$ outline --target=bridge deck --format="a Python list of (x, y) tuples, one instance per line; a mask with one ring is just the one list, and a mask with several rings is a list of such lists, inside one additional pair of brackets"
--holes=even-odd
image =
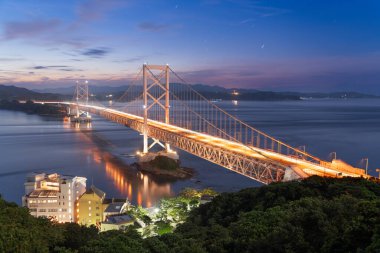
[[(331, 162), (323, 161), (319, 164), (304, 160), (296, 157), (280, 154), (270, 150), (266, 150), (251, 146), (247, 146), (240, 143), (226, 140), (205, 134), (196, 132), (175, 126), (151, 120), (148, 120), (148, 126), (181, 136), (198, 144), (210, 146), (218, 150), (224, 150), (257, 160), (270, 162), (276, 162), (295, 171), (300, 177), (307, 177), (311, 175), (320, 175), (332, 177), (340, 177), (344, 176), (359, 177), (368, 177), (362, 169), (355, 168), (345, 164), (341, 164), (338, 166)], [(136, 123), (143, 124), (143, 119), (142, 117), (130, 114), (113, 109), (91, 105), (80, 105), (81, 109), (88, 110), (104, 116), (111, 117), (117, 116)], [(65, 102), (66, 105), (76, 105), (75, 103)], [(142, 128), (135, 129), (141, 132)]]
[[(318, 163), (305, 160), (294, 156), (281, 154), (271, 150), (267, 150), (216, 137), (168, 124), (152, 120), (148, 120), (149, 131), (148, 135), (152, 137), (168, 143), (179, 148), (224, 167), (263, 183), (267, 183), (284, 180), (285, 171), (289, 169), (299, 177), (304, 178), (313, 175), (317, 175), (331, 177), (343, 177), (345, 176), (370, 178), (363, 169), (356, 168), (335, 159), (333, 162), (321, 161)], [(143, 126), (143, 117), (134, 115), (113, 109), (92, 105), (78, 104), (81, 110), (88, 111), (105, 117), (116, 122), (126, 125), (140, 132), (144, 131)], [(62, 104), (68, 106), (77, 106), (77, 103), (67, 102), (38, 102), (41, 103)]]

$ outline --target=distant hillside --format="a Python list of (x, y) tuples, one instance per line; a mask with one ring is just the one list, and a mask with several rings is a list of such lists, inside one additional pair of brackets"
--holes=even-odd
[(61, 95), (57, 94), (47, 93), (41, 93), (29, 90), (29, 89), (14, 86), (0, 85), (0, 100), (28, 100), (32, 99), (51, 100), (57, 100), (64, 99), (65, 97)]
[(379, 98), (379, 96), (367, 94), (365, 94), (357, 92), (341, 92), (321, 93), (309, 93), (289, 92), (284, 92), (287, 94), (291, 95), (295, 95), (299, 96), (303, 98), (312, 98), (316, 99), (321, 98), (319, 99), (326, 98), (344, 99), (351, 98)]
[[(127, 85), (123, 86), (114, 86), (116, 87), (110, 86), (97, 86), (89, 85), (89, 89), (91, 93), (95, 94), (108, 93), (115, 93), (122, 92), (126, 91), (128, 87)], [(39, 89), (35, 89), (32, 91), (46, 93), (51, 93), (67, 95), (71, 95), (74, 93), (75, 87), (76, 86), (72, 86), (68, 87), (60, 87), (54, 88), (56, 87), (51, 88)]]
[[(200, 84), (195, 84), (191, 87), (204, 96), (208, 99), (236, 100), (262, 100), (266, 101), (275, 100), (300, 100), (300, 96), (295, 94), (290, 94), (283, 92), (260, 91), (253, 89), (228, 89), (223, 87), (217, 86), (211, 86)], [(111, 94), (116, 98), (121, 97), (128, 88), (128, 86), (119, 86), (115, 87), (103, 86), (90, 86), (89, 88), (91, 93), (96, 95), (98, 100), (106, 100), (106, 95)], [(42, 92), (48, 92), (71, 95), (75, 88), (73, 85), (72, 87), (56, 88), (52, 88), (40, 90), (38, 91)], [(172, 82), (171, 87), (179, 84), (173, 83)], [(236, 92), (240, 94), (236, 95)], [(235, 91), (235, 95), (233, 94)]]
[[(372, 95), (355, 92), (342, 92), (320, 93), (286, 92), (262, 91), (254, 89), (230, 88), (226, 88), (218, 86), (213, 86), (201, 84), (192, 84), (192, 88), (204, 96), (208, 99), (235, 100), (242, 100), (271, 101), (290, 100), (313, 99), (337, 99), (360, 98), (380, 98), (379, 96)], [(89, 86), (91, 94), (95, 94), (98, 100), (107, 100), (106, 96), (112, 93), (114, 98), (120, 98), (128, 88), (128, 85), (115, 87), (107, 86)], [(71, 97), (76, 87), (72, 86), (71, 87), (51, 88), (39, 90), (35, 90), (33, 94), (41, 94), (39, 92), (44, 92), (44, 94), (50, 94), (52, 93), (65, 95), (67, 97)], [(171, 87), (178, 85), (175, 83), (171, 83)], [(142, 93), (142, 86), (141, 91)]]

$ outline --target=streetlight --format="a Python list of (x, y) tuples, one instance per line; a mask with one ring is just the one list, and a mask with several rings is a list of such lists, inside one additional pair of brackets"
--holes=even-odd
[(332, 159), (332, 160), (336, 160), (337, 158), (337, 153), (335, 152), (331, 152), (330, 155)]
[(365, 167), (365, 172), (367, 176), (368, 174), (368, 167), (369, 159), (367, 158), (365, 158), (362, 160), (366, 162)]
[(303, 146), (299, 146), (298, 149), (304, 152), (306, 152), (306, 145), (301, 145)]
[(378, 172), (379, 173), (379, 177), (380, 179), (380, 169), (378, 168), (377, 167), (376, 172)]

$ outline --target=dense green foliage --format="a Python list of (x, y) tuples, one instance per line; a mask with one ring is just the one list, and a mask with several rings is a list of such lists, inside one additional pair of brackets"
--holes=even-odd
[[(300, 252), (380, 252), (380, 184), (362, 179), (345, 178), (341, 179), (312, 177), (299, 182), (277, 183), (262, 187), (246, 189), (236, 193), (225, 193), (215, 197), (212, 201), (193, 210), (185, 223), (178, 226), (174, 232), (144, 239), (132, 228), (124, 232), (114, 231), (97, 234), (95, 228), (87, 228), (72, 224), (59, 225), (50, 223), (44, 219), (36, 219), (27, 214), (27, 210), (1, 200), (0, 205), (0, 252), (158, 252)], [(163, 226), (162, 230), (168, 229)]]
[(163, 170), (167, 170), (174, 171), (180, 168), (180, 165), (178, 160), (175, 160), (170, 158), (166, 156), (158, 155), (150, 162), (152, 166), (156, 167)]
[(19, 101), (15, 100), (11, 101), (5, 100), (0, 100), (0, 109), (19, 111), (22, 111), (30, 114), (51, 115), (59, 116), (62, 115), (66, 115), (66, 113), (64, 109), (59, 107), (46, 104), (41, 104), (33, 103), (32, 101), (28, 101), (25, 103), (20, 103)]

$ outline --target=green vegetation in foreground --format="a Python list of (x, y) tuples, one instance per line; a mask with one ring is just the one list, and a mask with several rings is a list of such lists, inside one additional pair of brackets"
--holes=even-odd
[[(143, 239), (132, 226), (125, 231), (111, 231), (98, 234), (95, 228), (88, 228), (73, 224), (54, 224), (45, 219), (31, 217), (26, 209), (18, 207), (14, 204), (0, 200), (0, 252), (158, 252), (297, 252), (380, 252), (380, 184), (362, 179), (344, 178), (342, 179), (311, 177), (299, 182), (277, 183), (262, 187), (245, 189), (236, 193), (225, 193), (216, 197), (210, 202), (194, 209), (185, 222), (177, 227), (174, 232)], [(163, 225), (160, 230), (167, 232)]]
[(19, 111), (25, 112), (30, 114), (49, 115), (59, 116), (66, 115), (66, 114), (65, 110), (59, 107), (46, 104), (38, 104), (34, 103), (31, 101), (26, 101), (26, 103), (20, 103), (19, 101), (15, 100), (11, 101), (5, 100), (0, 100), (0, 109)]

